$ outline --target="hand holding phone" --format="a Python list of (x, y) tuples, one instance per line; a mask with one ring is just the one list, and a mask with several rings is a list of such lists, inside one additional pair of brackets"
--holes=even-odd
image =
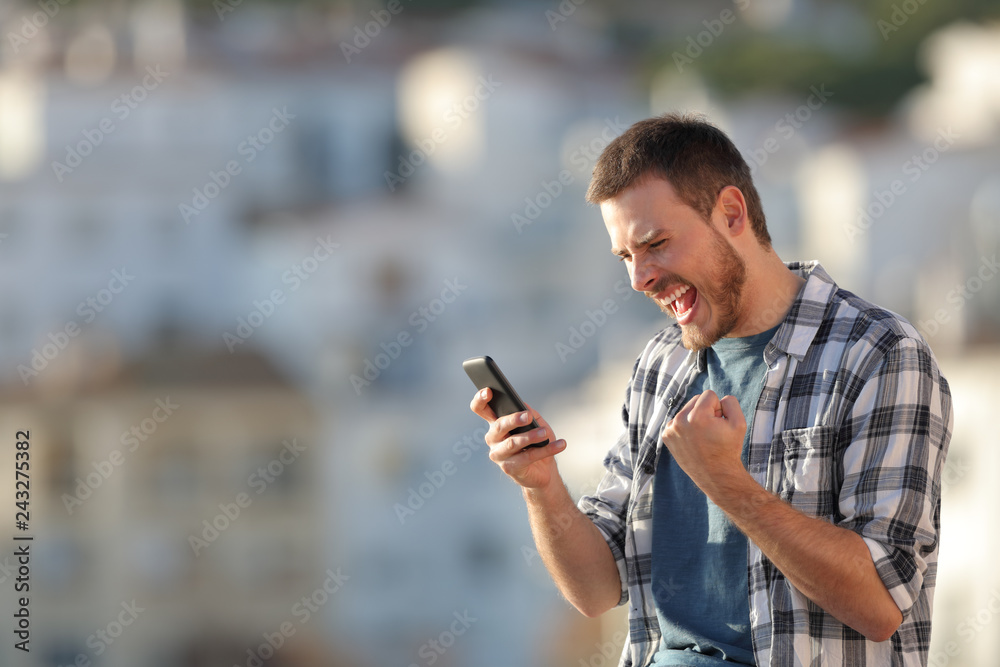
[[(491, 388), (492, 394), (489, 405), (497, 417), (528, 410), (527, 408), (493, 359), (488, 356), (469, 358), (463, 362), (463, 368), (478, 389)], [(533, 419), (530, 424), (524, 425), (510, 430), (511, 435), (524, 433), (539, 428), (539, 424)], [(524, 449), (546, 446), (550, 441), (546, 439), (541, 442), (528, 445)]]

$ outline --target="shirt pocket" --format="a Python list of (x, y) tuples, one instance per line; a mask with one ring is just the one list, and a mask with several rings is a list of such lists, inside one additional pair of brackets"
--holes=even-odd
[(772, 456), (770, 469), (773, 473), (768, 487), (780, 497), (807, 515), (827, 518), (833, 520), (837, 514), (840, 485), (839, 465), (836, 459), (835, 430), (832, 426), (818, 426), (786, 430), (776, 434), (772, 442)]

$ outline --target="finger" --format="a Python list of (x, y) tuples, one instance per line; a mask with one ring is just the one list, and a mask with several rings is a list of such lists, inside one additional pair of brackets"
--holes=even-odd
[(677, 416), (666, 423), (661, 430), (661, 440), (665, 443), (677, 432)]
[(698, 394), (693, 396), (688, 400), (677, 414), (678, 417), (682, 414), (687, 414), (695, 405), (702, 394)]
[(721, 404), (717, 395), (714, 391), (709, 389), (698, 396), (690, 411), (690, 420), (707, 415), (714, 416), (722, 416), (718, 412), (721, 408)]
[(556, 439), (553, 429), (541, 415), (540, 413), (529, 405), (526, 405), (532, 417), (540, 426), (546, 430), (546, 437), (551, 441), (555, 441)]
[(506, 434), (518, 428), (522, 428), (530, 425), (533, 417), (529, 411), (521, 411), (498, 418), (498, 421), (502, 426)]
[(540, 442), (544, 440), (544, 430), (540, 428), (525, 433), (513, 435), (507, 435), (502, 439), (494, 440), (489, 456), (494, 461), (499, 463), (513, 457), (518, 454), (529, 445), (535, 442)]
[(496, 420), (496, 415), (489, 405), (489, 401), (491, 397), (491, 389), (485, 388), (475, 394), (469, 406), (473, 412), (487, 421), (492, 422)]
[[(509, 435), (512, 430), (529, 425), (531, 421), (531, 415), (526, 411), (514, 413), (497, 418), (491, 423), (490, 428), (487, 433), (486, 442), (491, 447), (499, 446), (507, 440)], [(537, 439), (539, 442), (542, 438)]]
[(713, 390), (709, 389), (703, 392), (698, 398), (696, 405), (705, 406), (712, 408), (716, 407), (721, 402), (718, 396)]
[(688, 415), (693, 408), (701, 394), (698, 394), (690, 398), (684, 405), (665, 425), (665, 427), (680, 421), (687, 419)]
[[(539, 442), (547, 438), (550, 440), (555, 440), (556, 436), (549, 424), (541, 414), (529, 405), (524, 406), (528, 409), (523, 412), (515, 412), (498, 419), (501, 424), (505, 434), (517, 428), (521, 428), (530, 424), (533, 418), (536, 424), (545, 431), (544, 435), (537, 437), (532, 437), (528, 444)], [(517, 435), (529, 435), (520, 433)]]
[(547, 439), (554, 440), (554, 438), (549, 438), (549, 433), (546, 428), (539, 427), (523, 433), (509, 436), (504, 444), (504, 451), (509, 456), (513, 456), (531, 445), (537, 444), (543, 442)]
[(513, 468), (521, 468), (526, 467), (537, 461), (549, 458), (564, 450), (566, 446), (566, 440), (555, 440), (542, 447), (523, 449), (515, 452), (500, 461), (507, 461), (507, 466)]
[(746, 424), (745, 417), (742, 412), (738, 399), (730, 395), (723, 398), (720, 403), (723, 416), (732, 422), (733, 425), (741, 430), (746, 428)]

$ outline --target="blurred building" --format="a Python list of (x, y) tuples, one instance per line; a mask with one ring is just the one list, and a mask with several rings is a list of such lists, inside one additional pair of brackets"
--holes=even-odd
[[(258, 649), (264, 631), (273, 632), (284, 622), (293, 622), (297, 631), (271, 664), (317, 664), (294, 659), (295, 654), (320, 650), (323, 664), (347, 664), (332, 658), (321, 628), (304, 624), (292, 611), (297, 601), (324, 583), (314, 575), (334, 566), (326, 562), (320, 525), (328, 518), (317, 462), (322, 459), (320, 424), (314, 405), (258, 354), (211, 354), (179, 349), (132, 361), (117, 375), (78, 390), (77, 396), (7, 393), (0, 419), (7, 428), (31, 428), (32, 528), (32, 659), (36, 665), (73, 664), (81, 654), (96, 664), (199, 665), (243, 663), (247, 649)], [(13, 595), (3, 595), (3, 605), (12, 612)], [(4, 644), (6, 660), (14, 661), (9, 644)], [(3, 588), (12, 593), (10, 577)]]

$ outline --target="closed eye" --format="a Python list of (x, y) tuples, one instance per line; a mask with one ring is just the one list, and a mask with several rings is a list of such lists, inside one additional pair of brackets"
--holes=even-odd
[[(618, 257), (619, 261), (628, 261), (632, 259), (632, 255), (623, 250), (613, 253)], [(668, 239), (660, 239), (660, 240), (650, 243), (645, 246), (648, 249), (655, 249), (664, 245)]]

